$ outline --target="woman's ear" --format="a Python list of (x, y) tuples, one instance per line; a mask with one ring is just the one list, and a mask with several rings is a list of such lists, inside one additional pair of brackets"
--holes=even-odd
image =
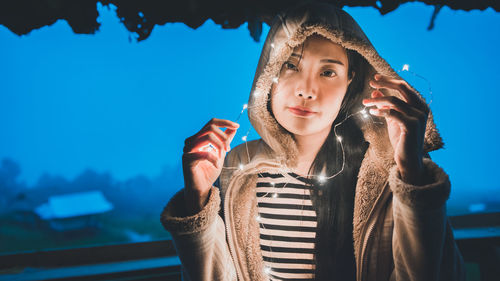
[(355, 75), (355, 73), (356, 72), (352, 71), (349, 79), (348, 80), (348, 86), (349, 86), (353, 79)]

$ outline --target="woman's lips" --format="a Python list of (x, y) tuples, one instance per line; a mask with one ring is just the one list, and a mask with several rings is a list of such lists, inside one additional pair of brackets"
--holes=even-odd
[(288, 107), (288, 110), (294, 114), (299, 116), (304, 117), (310, 116), (315, 114), (316, 112), (311, 111), (305, 108), (297, 107)]

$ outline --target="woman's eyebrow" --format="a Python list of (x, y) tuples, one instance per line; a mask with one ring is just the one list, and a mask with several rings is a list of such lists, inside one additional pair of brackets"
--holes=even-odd
[[(341, 61), (329, 58), (324, 58), (326, 59), (321, 59), (320, 62), (323, 63), (331, 63), (338, 64), (344, 66), (344, 65)], [(294, 57), (300, 58), (300, 55), (296, 53), (293, 53), (289, 56)]]
[(338, 64), (344, 66), (344, 65), (341, 61), (333, 59), (321, 59), (320, 62), (325, 63), (331, 63)]
[[(344, 66), (344, 65), (341, 61), (329, 58), (324, 58), (326, 59), (321, 59), (320, 62), (323, 63), (331, 63), (338, 64)], [(293, 53), (289, 56), (294, 57), (300, 58), (301, 57), (300, 55), (296, 53)]]

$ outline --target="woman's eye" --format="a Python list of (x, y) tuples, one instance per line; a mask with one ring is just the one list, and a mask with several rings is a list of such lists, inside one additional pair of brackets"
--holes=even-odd
[(295, 70), (296, 70), (296, 66), (293, 64), (289, 62), (286, 62), (285, 65), (286, 69)]
[(323, 72), (322, 75), (323, 76), (329, 77), (333, 77), (337, 75), (336, 74), (333, 70), (327, 70)]

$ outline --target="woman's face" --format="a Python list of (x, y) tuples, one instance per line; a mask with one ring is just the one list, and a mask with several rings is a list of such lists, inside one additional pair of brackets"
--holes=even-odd
[(284, 64), (281, 71), (278, 83), (273, 85), (271, 92), (271, 107), (274, 115), (279, 124), (294, 135), (306, 136), (329, 131), (336, 117), (350, 81), (348, 77), (348, 59), (344, 48), (319, 35), (314, 35), (307, 38), (303, 45), (295, 48), (291, 56)]

